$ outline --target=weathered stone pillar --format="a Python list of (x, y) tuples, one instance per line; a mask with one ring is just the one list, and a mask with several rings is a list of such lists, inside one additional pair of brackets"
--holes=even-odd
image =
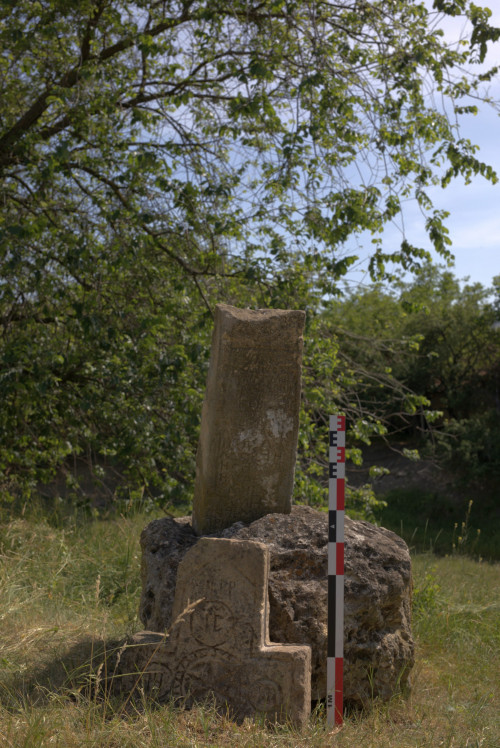
[(202, 416), (198, 449), (192, 522), (198, 536), (219, 531), (238, 521), (249, 523), (269, 513), (290, 513), (297, 444), (301, 383), (301, 364), (305, 313), (301, 311), (277, 310), (242, 310), (221, 303), (216, 309), (210, 364)]

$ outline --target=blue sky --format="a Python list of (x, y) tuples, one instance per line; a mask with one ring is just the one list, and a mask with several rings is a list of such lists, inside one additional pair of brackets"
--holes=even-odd
[[(498, 113), (487, 105), (482, 105), (477, 116), (465, 115), (461, 123), (462, 136), (468, 138), (481, 148), (476, 156), (492, 166), (498, 173), (499, 181), (495, 186), (478, 176), (469, 185), (465, 185), (462, 178), (456, 179), (445, 189), (436, 188), (430, 193), (436, 207), (441, 208), (450, 212), (447, 224), (453, 244), (451, 249), (455, 257), (455, 264), (452, 270), (458, 278), (469, 276), (471, 282), (478, 282), (490, 287), (493, 276), (500, 275), (500, 118)], [(417, 209), (409, 205), (405, 220), (405, 229), (410, 242), (430, 249), (430, 244), (425, 234), (424, 219)], [(401, 238), (397, 230), (390, 228), (384, 233), (384, 248), (389, 251), (397, 248)], [(492, 23), (500, 28), (500, 0), (491, 0), (483, 3), (492, 10)], [(449, 41), (457, 39), (462, 30), (454, 21), (447, 21), (444, 29)], [(487, 59), (489, 66), (500, 63), (500, 40), (492, 48)], [(490, 87), (490, 93), (500, 102), (500, 74)], [(360, 241), (364, 249), (359, 252), (361, 258), (370, 251), (370, 237), (362, 236)], [(361, 271), (361, 267), (354, 273), (350, 273), (351, 280), (369, 282), (369, 278)]]

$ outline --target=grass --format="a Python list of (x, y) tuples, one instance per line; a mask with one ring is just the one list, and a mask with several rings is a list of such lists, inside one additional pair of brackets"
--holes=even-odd
[(385, 509), (377, 512), (377, 521), (385, 527), (394, 531), (404, 538), (412, 550), (423, 552), (429, 551), (442, 555), (453, 552), (492, 561), (500, 561), (500, 518), (497, 498), (497, 494), (459, 500), (431, 491), (423, 491), (417, 488), (393, 490), (379, 497), (388, 503)]
[(461, 555), (438, 557), (429, 553), (414, 555), (414, 632), (417, 643), (417, 659), (409, 697), (397, 697), (387, 704), (374, 703), (368, 712), (348, 715), (343, 730), (334, 736), (328, 733), (321, 707), (312, 715), (307, 729), (301, 734), (286, 726), (268, 727), (247, 720), (240, 726), (218, 715), (209, 705), (182, 712), (169, 705), (158, 707), (148, 701), (124, 708), (118, 697), (105, 697), (91, 685), (106, 675), (100, 668), (104, 654), (126, 635), (141, 628), (137, 615), (140, 586), (139, 532), (152, 517), (143, 515), (85, 522), (71, 516), (59, 521), (41, 513), (6, 518), (0, 528), (0, 746), (31, 748), (37, 746), (115, 748), (212, 746), (318, 748), (334, 745), (349, 748), (437, 748), (497, 748), (500, 744), (500, 695), (498, 667), (500, 648), (500, 564), (485, 564)]

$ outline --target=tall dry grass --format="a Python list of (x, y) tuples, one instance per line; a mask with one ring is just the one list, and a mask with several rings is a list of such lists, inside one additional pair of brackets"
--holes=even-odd
[(209, 704), (185, 712), (167, 704), (159, 707), (143, 697), (123, 708), (123, 700), (94, 686), (107, 675), (102, 666), (106, 654), (127, 635), (141, 627), (137, 615), (140, 580), (138, 539), (141, 529), (151, 517), (142, 516), (85, 522), (72, 518), (57, 522), (39, 513), (4, 521), (0, 528), (0, 746), (37, 746), (143, 747), (280, 746), (318, 748), (335, 745), (347, 748), (497, 748), (500, 744), (500, 565), (487, 565), (462, 556), (436, 557), (430, 554), (414, 556), (414, 631), (417, 642), (417, 659), (410, 696), (397, 696), (389, 704), (374, 703), (368, 712), (347, 715), (343, 730), (336, 734), (328, 733), (322, 708), (312, 715), (307, 729), (301, 734), (286, 726), (267, 727), (247, 720), (240, 726), (219, 715)]

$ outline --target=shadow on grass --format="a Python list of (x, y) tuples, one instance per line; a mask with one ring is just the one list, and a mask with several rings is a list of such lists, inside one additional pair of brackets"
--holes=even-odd
[(59, 655), (40, 666), (31, 668), (29, 674), (25, 672), (5, 673), (0, 681), (0, 706), (7, 710), (25, 709), (31, 707), (43, 707), (52, 701), (55, 696), (75, 701), (81, 698), (91, 698), (100, 699), (109, 694), (118, 655), (124, 641), (113, 639), (93, 639), (89, 637), (78, 641)]

